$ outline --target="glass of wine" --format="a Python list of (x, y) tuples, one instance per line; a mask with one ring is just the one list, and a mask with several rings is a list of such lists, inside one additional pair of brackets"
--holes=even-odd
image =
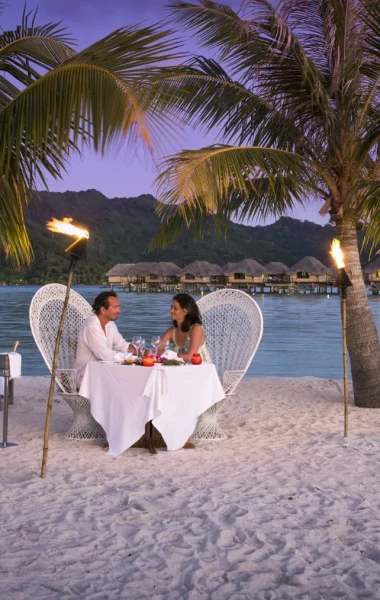
[(161, 341), (161, 337), (159, 336), (152, 336), (151, 343), (154, 349), (152, 353), (155, 357), (157, 355), (157, 351)]
[(140, 336), (134, 336), (132, 339), (132, 345), (136, 348), (137, 356), (138, 358), (139, 354), (139, 350), (142, 344), (142, 337)]

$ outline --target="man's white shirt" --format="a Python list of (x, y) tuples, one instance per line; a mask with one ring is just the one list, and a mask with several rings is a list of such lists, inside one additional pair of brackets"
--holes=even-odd
[(79, 387), (83, 377), (87, 364), (94, 361), (105, 361), (118, 362), (123, 360), (132, 354), (128, 352), (129, 344), (122, 336), (119, 332), (115, 323), (111, 321), (105, 325), (105, 333), (96, 314), (90, 316), (85, 320), (80, 328), (78, 340), (77, 351), (74, 367), (77, 371), (77, 386)]

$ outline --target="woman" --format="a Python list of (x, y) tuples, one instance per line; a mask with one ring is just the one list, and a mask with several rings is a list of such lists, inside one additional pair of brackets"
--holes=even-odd
[(161, 339), (160, 345), (158, 348), (158, 356), (164, 351), (169, 342), (174, 344), (174, 350), (180, 358), (189, 363), (194, 353), (198, 353), (201, 355), (203, 362), (212, 362), (205, 343), (205, 335), (202, 325), (202, 321), (197, 304), (191, 296), (185, 293), (179, 293), (173, 297), (170, 311), (173, 324), (173, 326), (165, 332)]

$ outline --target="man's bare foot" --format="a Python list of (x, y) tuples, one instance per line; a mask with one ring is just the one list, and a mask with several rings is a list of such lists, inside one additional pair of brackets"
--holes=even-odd
[(195, 444), (189, 441), (188, 441), (184, 444), (183, 448), (186, 449), (194, 449), (196, 448)]

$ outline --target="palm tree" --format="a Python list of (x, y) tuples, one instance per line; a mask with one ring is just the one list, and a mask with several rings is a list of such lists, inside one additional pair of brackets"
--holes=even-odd
[(188, 227), (196, 221), (200, 234), (207, 215), (213, 214), (219, 232), (231, 216), (243, 219), (259, 216), (281, 215), (285, 210), (316, 196), (323, 200), (322, 213), (329, 212), (344, 251), (347, 268), (353, 285), (348, 295), (347, 336), (356, 405), (380, 408), (380, 347), (363, 280), (358, 251), (357, 227), (364, 223), (366, 230), (365, 239), (375, 245), (380, 237), (380, 2), (373, 0), (245, 0), (243, 13), (237, 13), (228, 6), (209, 0), (173, 0), (170, 6), (174, 19), (196, 34), (202, 44), (212, 50), (218, 61), (198, 56), (168, 75), (164, 87), (173, 93), (177, 113), (186, 115), (189, 122), (206, 130), (218, 129), (220, 144), (198, 150), (185, 150), (167, 159), (158, 178), (161, 213), (166, 221), (151, 246), (165, 245), (175, 240), (184, 225)]
[(7, 258), (12, 259), (19, 265), (30, 263), (32, 251), (24, 223), (23, 211), (31, 191), (42, 185), (46, 187), (46, 174), (56, 178), (61, 176), (70, 157), (81, 150), (77, 144), (88, 145), (103, 153), (107, 147), (118, 145), (126, 138), (131, 144), (140, 139), (150, 150), (159, 146), (158, 142), (171, 126), (166, 102), (151, 92), (150, 81), (156, 80), (165, 61), (179, 55), (174, 51), (178, 43), (170, 37), (170, 31), (160, 30), (159, 26), (121, 28), (81, 52), (76, 52), (72, 46), (74, 42), (58, 22), (40, 26), (36, 25), (36, 12), (27, 14), (24, 9), (21, 25), (14, 31), (3, 32), (0, 37), (0, 243)]

